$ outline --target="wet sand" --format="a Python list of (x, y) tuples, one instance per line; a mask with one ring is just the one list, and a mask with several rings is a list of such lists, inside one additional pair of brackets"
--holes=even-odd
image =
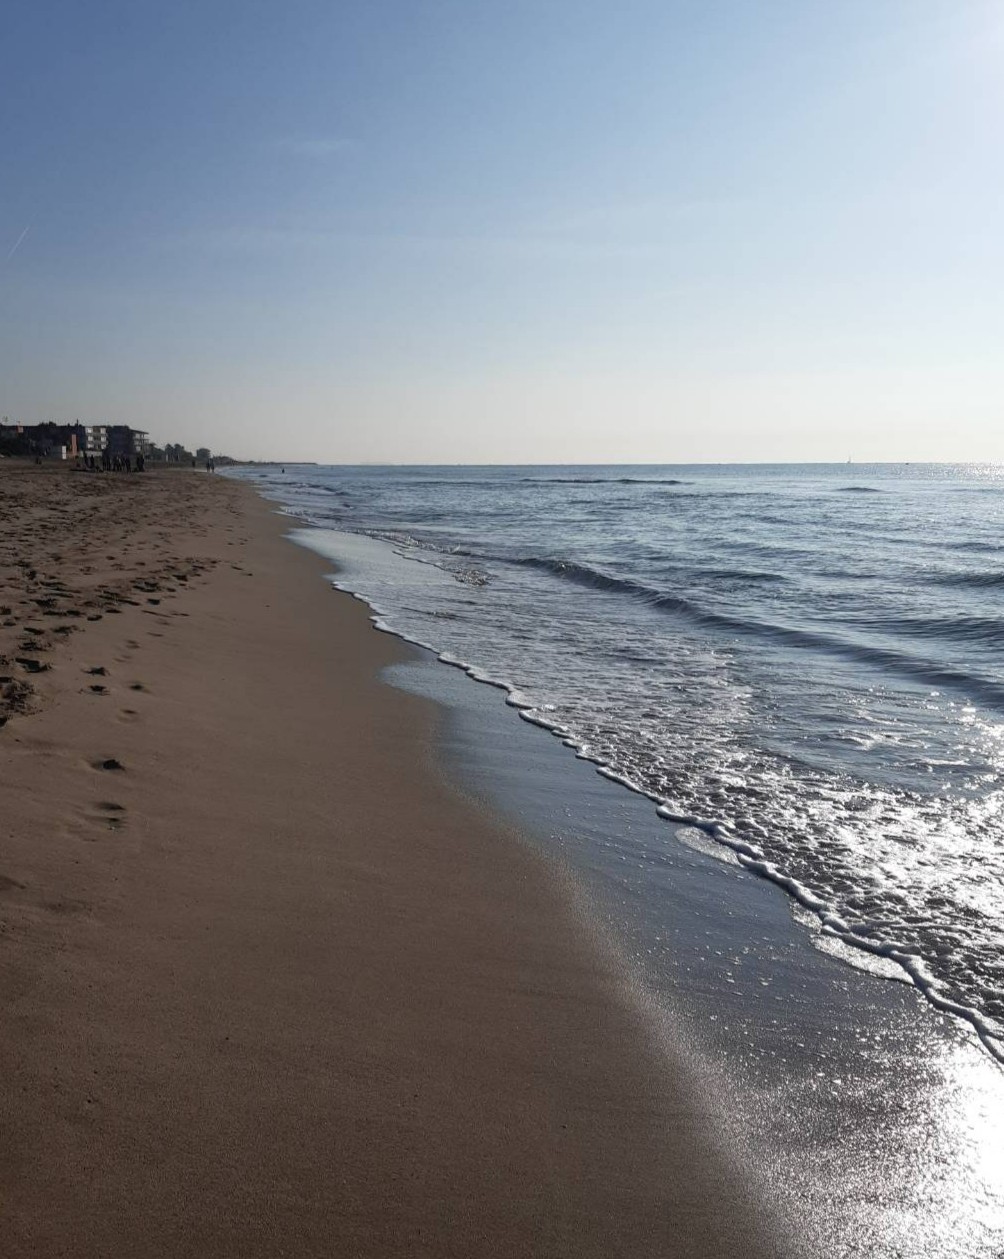
[(407, 649), (372, 630), (364, 607), (323, 582), (324, 563), (283, 539), (283, 524), (245, 485), (186, 471), (127, 477), (0, 464), (0, 622), (3, 812), (0, 882), (3, 1114), (0, 1183), (5, 1255), (761, 1256), (782, 1252), (753, 1193), (717, 1142), (695, 1075), (656, 1039), (616, 963), (580, 915), (562, 879), (507, 826), (473, 807), (444, 780), (435, 763), (436, 706), (383, 685), (377, 672)]

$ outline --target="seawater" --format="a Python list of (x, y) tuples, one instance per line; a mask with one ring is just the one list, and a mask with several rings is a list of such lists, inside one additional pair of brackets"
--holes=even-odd
[(318, 527), (374, 537), (405, 562), (356, 568), (344, 584), (376, 609), (387, 627), (504, 688), (525, 718), (547, 727), (612, 777), (651, 798), (665, 816), (697, 825), (751, 870), (781, 885), (818, 918), (825, 933), (866, 955), (892, 960), (937, 1006), (970, 1021), (991, 1053), (1004, 1059), (1004, 473), (999, 466), (914, 465), (688, 466), (675, 467), (263, 467), (246, 472), (298, 518)]

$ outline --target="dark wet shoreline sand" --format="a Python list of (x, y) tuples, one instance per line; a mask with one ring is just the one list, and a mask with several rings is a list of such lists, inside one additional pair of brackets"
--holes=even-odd
[(376, 673), (406, 649), (371, 629), (364, 607), (321, 581), (325, 564), (282, 538), (283, 524), (246, 486), (185, 471), (112, 478), (7, 464), (0, 468), (0, 566), (4, 675), (25, 684), (0, 736), (5, 801), (0, 889), (4, 1111), (0, 1196), (7, 1255), (762, 1255), (780, 1253), (760, 1210), (708, 1135), (706, 1117), (687, 1072), (654, 1042), (611, 960), (591, 937), (557, 878), (511, 831), (470, 806), (441, 778), (432, 759), (435, 706), (380, 684)]

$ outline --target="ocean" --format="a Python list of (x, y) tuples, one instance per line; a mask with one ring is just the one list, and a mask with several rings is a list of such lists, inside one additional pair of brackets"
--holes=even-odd
[(523, 717), (548, 729), (611, 778), (648, 797), (662, 816), (697, 827), (750, 871), (779, 885), (865, 966), (875, 959), (899, 969), (935, 1006), (971, 1023), (991, 1055), (1004, 1055), (1004, 468), (972, 465), (645, 466), (641, 467), (274, 467), (250, 471), (262, 490), (310, 525), (376, 540), (341, 583), (372, 605), (383, 626), (504, 689)]

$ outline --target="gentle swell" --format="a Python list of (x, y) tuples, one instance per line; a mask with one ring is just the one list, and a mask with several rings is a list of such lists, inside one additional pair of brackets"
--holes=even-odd
[(887, 633), (950, 642), (1004, 644), (1004, 622), (1000, 618), (971, 615), (958, 615), (941, 617), (899, 616), (888, 618), (859, 618), (852, 621), (855, 627)]
[[(422, 477), (399, 482), (411, 486), (440, 486), (472, 488), (485, 488), (511, 492), (513, 484), (534, 485), (626, 485), (682, 486), (694, 484), (689, 481), (671, 478), (609, 477), (541, 477), (525, 476), (513, 479), (493, 478), (456, 478)], [(308, 482), (313, 488), (324, 489), (329, 487)]]
[(587, 587), (621, 592), (653, 602), (661, 596), (659, 591), (633, 580), (612, 576), (590, 566), (573, 561), (547, 557), (527, 556), (506, 561), (517, 566), (540, 570)]
[(598, 477), (594, 478), (578, 477), (521, 477), (522, 483), (541, 484), (598, 485), (605, 484), (635, 484), (673, 486), (693, 484), (692, 482), (669, 478), (646, 478), (628, 477), (606, 478)]
[(943, 573), (932, 575), (926, 575), (926, 580), (933, 584), (959, 588), (994, 589), (1004, 587), (1004, 572)]
[[(680, 615), (699, 625), (798, 648), (813, 650), (888, 670), (937, 687), (950, 687), (1004, 711), (1004, 686), (981, 675), (914, 656), (902, 651), (853, 641), (833, 634), (796, 628), (718, 612), (703, 607), (684, 596), (663, 592), (631, 579), (620, 578), (574, 561), (545, 557), (530, 556), (506, 561), (517, 566), (540, 570), (583, 586), (628, 595), (658, 609)], [(968, 626), (968, 634), (983, 641), (1000, 639), (1002, 631), (1000, 621), (972, 617), (955, 619), (951, 624)], [(938, 622), (938, 631), (944, 633), (945, 622)]]

